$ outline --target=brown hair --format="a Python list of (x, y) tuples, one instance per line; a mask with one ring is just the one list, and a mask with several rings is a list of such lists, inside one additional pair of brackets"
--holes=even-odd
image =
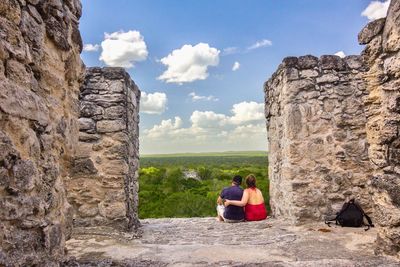
[(255, 188), (256, 186), (256, 177), (252, 174), (251, 174), (247, 176), (246, 179), (246, 184), (248, 188)]

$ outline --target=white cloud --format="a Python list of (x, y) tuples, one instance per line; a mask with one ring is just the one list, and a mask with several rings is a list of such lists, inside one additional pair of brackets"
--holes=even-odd
[(227, 124), (228, 118), (226, 115), (222, 114), (218, 114), (212, 111), (197, 111), (197, 110), (192, 113), (190, 120), (192, 122), (192, 126), (196, 128), (219, 128)]
[(147, 94), (146, 92), (142, 92), (141, 95), (140, 107), (140, 111), (143, 113), (152, 114), (161, 114), (166, 110), (167, 102), (167, 95), (164, 93), (156, 92)]
[(219, 55), (220, 51), (218, 49), (211, 47), (205, 43), (200, 43), (194, 46), (190, 45), (185, 45), (180, 48), (173, 51), (167, 56), (161, 59), (161, 63), (167, 66), (167, 70), (157, 78), (160, 80), (164, 80), (168, 83), (177, 83), (181, 84), (187, 82), (192, 82), (196, 80), (205, 80), (208, 76), (208, 66), (217, 66), (219, 63)]
[(230, 140), (230, 141), (239, 140), (250, 140), (250, 138), (254, 139), (258, 139), (260, 138), (262, 139), (267, 138), (266, 129), (266, 125), (263, 123), (260, 123), (256, 124), (250, 124), (239, 126), (238, 126), (228, 135)]
[(217, 113), (213, 111), (201, 111), (195, 110), (190, 117), (190, 127), (184, 127), (180, 116), (173, 119), (164, 120), (159, 124), (153, 126), (150, 130), (146, 130), (140, 135), (141, 141), (141, 153), (159, 153), (213, 151), (244, 150), (267, 150), (267, 137), (264, 119), (262, 104), (254, 102), (242, 102), (232, 106), (232, 116)]
[(390, 0), (388, 0), (384, 2), (378, 1), (372, 1), (368, 6), (361, 14), (363, 16), (367, 17), (370, 21), (386, 17), (388, 9), (390, 4)]
[(228, 55), (235, 54), (239, 52), (239, 48), (237, 47), (226, 47), (228, 48), (224, 48), (222, 54), (223, 55)]
[(128, 68), (133, 67), (136, 62), (143, 61), (147, 59), (148, 53), (146, 44), (143, 37), (139, 31), (130, 31), (126, 32), (120, 31), (109, 34), (110, 33), (105, 33), (105, 40), (101, 43), (102, 51), (101, 55), (99, 59), (103, 61), (106, 65), (114, 67), (123, 67)]
[(246, 49), (251, 50), (267, 46), (272, 46), (272, 41), (265, 39), (258, 41), (254, 44), (248, 47), (248, 48)]
[(346, 55), (343, 51), (339, 51), (334, 54), (334, 55), (338, 56), (342, 58), (346, 57)]
[(176, 117), (175, 116), (174, 121), (170, 119), (166, 120), (162, 120), (160, 124), (159, 125), (155, 125), (149, 130), (145, 131), (146, 135), (151, 138), (168, 137), (174, 136), (174, 133), (178, 133), (180, 130), (182, 126), (182, 120), (180, 117)]
[(240, 67), (240, 63), (236, 61), (236, 63), (235, 61), (232, 67), (232, 71), (235, 71), (239, 69)]
[(234, 104), (232, 110), (233, 115), (230, 119), (232, 123), (236, 124), (240, 124), (244, 123), (249, 122), (259, 121), (264, 119), (264, 104), (262, 103), (257, 103), (253, 101), (249, 102), (243, 101), (245, 102), (237, 103), (239, 104)]
[(195, 92), (191, 92), (189, 95), (191, 98), (193, 102), (200, 101), (198, 100), (211, 101), (218, 101), (220, 100), (212, 95), (206, 96), (195, 95), (197, 94)]
[(83, 49), (83, 51), (88, 52), (94, 52), (99, 50), (100, 46), (99, 44), (84, 44)]

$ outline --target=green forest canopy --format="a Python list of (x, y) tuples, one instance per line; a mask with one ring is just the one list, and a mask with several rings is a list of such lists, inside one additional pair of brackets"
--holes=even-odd
[[(141, 166), (139, 180), (140, 187), (139, 194), (139, 218), (181, 217), (203, 217), (216, 216), (215, 207), (217, 198), (221, 190), (225, 187), (230, 185), (231, 180), (234, 175), (240, 175), (244, 177), (251, 173), (257, 177), (257, 185), (263, 193), (266, 202), (268, 205), (269, 198), (268, 189), (267, 156), (266, 152), (253, 151), (249, 152), (198, 153), (159, 155), (148, 155), (142, 156), (140, 162)], [(189, 178), (185, 178), (185, 171), (190, 171), (197, 174), (196, 179)]]

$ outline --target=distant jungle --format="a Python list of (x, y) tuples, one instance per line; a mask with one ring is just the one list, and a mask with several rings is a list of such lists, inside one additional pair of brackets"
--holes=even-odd
[[(155, 155), (149, 155), (141, 156), (140, 163), (141, 167), (140, 170), (139, 183), (140, 187), (139, 194), (139, 218), (183, 217), (201, 217), (216, 216), (215, 208), (218, 195), (223, 188), (229, 186), (234, 175), (240, 175), (244, 178), (249, 174), (254, 174), (257, 178), (257, 186), (263, 193), (268, 209), (269, 196), (268, 191), (269, 185), (267, 169), (268, 164), (266, 152), (235, 152)], [(244, 186), (244, 180), (242, 186)]]

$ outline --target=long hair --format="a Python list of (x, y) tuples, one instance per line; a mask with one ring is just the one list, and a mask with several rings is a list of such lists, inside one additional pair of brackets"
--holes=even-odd
[(256, 178), (253, 174), (249, 174), (246, 178), (245, 180), (246, 182), (247, 187), (250, 188), (256, 188)]

